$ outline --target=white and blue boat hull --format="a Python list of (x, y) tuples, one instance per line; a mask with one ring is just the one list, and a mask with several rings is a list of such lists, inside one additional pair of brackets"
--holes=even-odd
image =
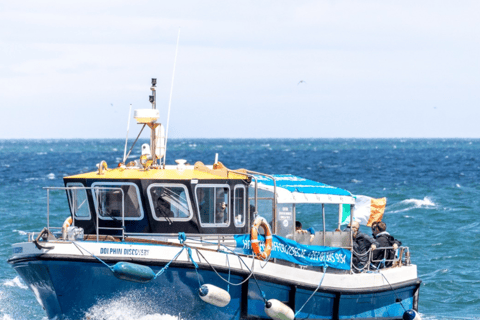
[[(326, 274), (325, 280), (309, 301), (305, 303), (317, 288), (318, 280), (324, 273), (268, 263), (263, 269), (259, 261), (255, 262), (254, 273), (256, 280), (252, 277), (240, 286), (229, 285), (213, 271), (212, 265), (224, 279), (230, 278), (231, 283), (241, 283), (251, 274), (235, 257), (230, 255), (228, 263), (224, 252), (203, 251), (208, 263), (193, 252), (194, 258), (198, 264), (198, 275), (185, 250), (176, 260), (171, 263), (164, 273), (148, 283), (140, 283), (122, 280), (115, 277), (109, 268), (90, 255), (69, 244), (62, 244), (47, 252), (31, 254), (37, 250), (32, 243), (24, 243), (20, 254), (14, 255), (9, 261), (33, 292), (46, 311), (49, 319), (83, 319), (88, 311), (96, 305), (127, 296), (148, 307), (150, 311), (162, 314), (178, 315), (183, 319), (266, 319), (264, 296), (268, 299), (276, 299), (285, 303), (296, 312), (305, 304), (297, 319), (401, 319), (406, 309), (418, 309), (418, 293), (420, 281), (416, 276), (416, 266), (395, 268), (385, 272), (385, 277), (378, 274)], [(135, 245), (116, 243), (113, 252), (123, 252), (128, 247), (129, 253), (147, 249), (150, 257), (144, 258), (109, 255), (102, 256), (102, 260), (110, 266), (121, 260), (148, 266), (156, 273), (168, 263), (182, 247)], [(200, 284), (209, 283), (228, 291), (232, 299), (226, 307), (220, 308), (206, 303), (197, 295)], [(90, 252), (95, 252), (110, 244), (78, 242)], [(244, 258), (246, 264), (251, 265), (252, 259)], [(161, 257), (156, 251), (164, 253), (162, 259), (153, 257)], [(380, 280), (388, 277), (388, 282)]]

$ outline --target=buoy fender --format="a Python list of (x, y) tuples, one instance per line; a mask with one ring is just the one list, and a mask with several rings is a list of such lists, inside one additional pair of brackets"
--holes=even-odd
[(292, 320), (296, 317), (292, 309), (283, 303), (276, 299), (271, 299), (267, 301), (265, 308), (265, 313), (271, 318), (277, 320)]
[(209, 284), (205, 284), (200, 287), (199, 292), (200, 297), (203, 301), (218, 307), (224, 307), (228, 305), (231, 299), (230, 294), (226, 291), (216, 286)]
[(421, 320), (421, 318), (419, 314), (415, 310), (409, 309), (408, 311), (407, 309), (403, 315), (403, 320)]
[(150, 281), (155, 278), (155, 274), (150, 267), (136, 264), (127, 262), (118, 262), (111, 268), (115, 276), (120, 279), (134, 282), (145, 283)]

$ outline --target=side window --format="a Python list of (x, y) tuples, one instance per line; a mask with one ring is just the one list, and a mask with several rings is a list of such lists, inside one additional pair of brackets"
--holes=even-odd
[(68, 183), (67, 186), (70, 189), (67, 189), (67, 193), (72, 213), (75, 217), (75, 219), (84, 220), (90, 220), (91, 217), (86, 190), (83, 185), (84, 184), (78, 183)]
[(168, 220), (166, 221), (175, 220), (188, 220), (192, 217), (192, 212), (187, 189), (184, 185), (172, 185), (174, 184), (164, 185), (155, 184), (148, 187), (147, 191), (153, 216), (157, 220)]
[(234, 190), (234, 214), (235, 226), (236, 226), (240, 227), (245, 225), (246, 209), (246, 194), (245, 187), (241, 186), (237, 186)]
[(200, 217), (200, 221), (201, 225), (224, 226), (228, 226), (230, 222), (229, 219), (229, 188), (225, 186), (197, 186), (196, 191), (197, 206)]
[[(99, 189), (93, 189), (94, 200), (96, 209), (100, 219), (109, 220), (117, 220), (122, 218), (122, 206), (123, 208), (125, 220), (141, 220), (143, 217), (143, 211), (137, 186), (132, 183), (95, 183), (91, 186)], [(123, 199), (123, 207), (122, 204), (122, 197)]]

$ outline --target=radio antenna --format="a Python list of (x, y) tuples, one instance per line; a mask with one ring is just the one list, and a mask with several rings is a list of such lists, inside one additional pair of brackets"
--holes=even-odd
[(176, 63), (178, 52), (179, 39), (180, 35), (180, 31), (181, 29), (179, 28), (178, 32), (176, 48), (174, 64), (172, 78), (170, 95), (168, 109), (167, 122), (165, 138), (165, 149), (164, 160), (163, 164), (165, 169), (166, 163), (167, 145), (168, 141), (169, 123), (171, 105), (172, 95), (173, 91), (174, 79)]
[(129, 130), (131, 115), (132, 108), (132, 104), (130, 104), (130, 107), (128, 120), (127, 129), (126, 140), (125, 144), (124, 153), (123, 164), (125, 164), (126, 160), (126, 155), (128, 139)]

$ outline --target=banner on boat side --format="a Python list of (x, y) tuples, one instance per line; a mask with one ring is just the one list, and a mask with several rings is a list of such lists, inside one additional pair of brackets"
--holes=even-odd
[[(345, 270), (350, 270), (351, 258), (351, 252), (347, 249), (331, 247), (307, 245), (300, 244), (293, 240), (274, 235), (272, 237), (272, 248), (270, 257), (272, 258), (281, 259), (301, 265), (316, 266), (322, 266), (326, 265), (327, 267)], [(236, 235), (234, 236), (236, 243), (236, 252), (244, 254), (251, 255), (252, 251), (250, 239), (250, 235), (246, 234), (247, 235)], [(264, 249), (265, 237), (260, 235), (258, 237), (262, 251)]]

